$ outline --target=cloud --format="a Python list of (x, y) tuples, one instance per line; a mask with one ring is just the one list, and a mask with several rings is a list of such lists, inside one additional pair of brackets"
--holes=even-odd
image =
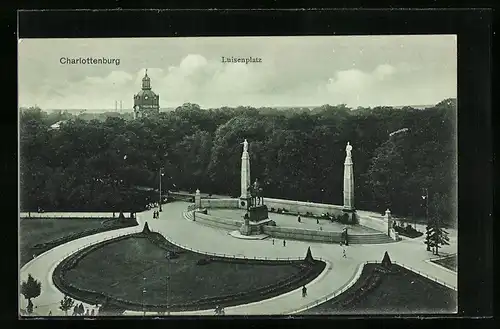
[(336, 72), (333, 78), (329, 79), (324, 88), (320, 88), (320, 90), (326, 90), (326, 93), (332, 96), (333, 103), (359, 104), (361, 96), (369, 92), (373, 93), (374, 90), (379, 89), (393, 77), (398, 72), (395, 66), (387, 64), (380, 64), (372, 72), (364, 72), (356, 68)]
[[(345, 103), (352, 107), (363, 106), (419, 104), (434, 104), (445, 98), (456, 96), (456, 40), (437, 36), (407, 37), (379, 37), (213, 38), (120, 39), (52, 40), (49, 48), (44, 40), (25, 40), (19, 47), (19, 100), (21, 106), (39, 105), (43, 108), (79, 108), (96, 109), (113, 108), (116, 100), (122, 100), (125, 110), (133, 107), (133, 95), (140, 90), (146, 67), (153, 91), (160, 95), (160, 106), (175, 107), (185, 102), (197, 103), (203, 107), (240, 106), (312, 106)], [(60, 65), (60, 56), (83, 56), (97, 54), (121, 59), (121, 66)], [(220, 56), (258, 56), (264, 60), (260, 64), (222, 63)]]
[(103, 78), (99, 77), (88, 77), (84, 79), (83, 83), (91, 85), (104, 86), (102, 87), (108, 86), (119, 85), (125, 85), (134, 79), (129, 73), (122, 71), (112, 71), (109, 75)]

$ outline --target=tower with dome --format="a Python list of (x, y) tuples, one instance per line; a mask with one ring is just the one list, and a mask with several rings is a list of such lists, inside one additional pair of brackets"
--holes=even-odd
[(156, 115), (159, 113), (160, 106), (159, 105), (159, 96), (152, 91), (151, 86), (151, 81), (147, 74), (147, 68), (145, 74), (142, 80), (142, 90), (138, 93), (134, 95), (134, 118), (138, 118)]

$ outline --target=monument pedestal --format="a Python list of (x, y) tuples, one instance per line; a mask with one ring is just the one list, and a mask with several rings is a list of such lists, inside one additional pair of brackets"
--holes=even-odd
[(344, 207), (342, 210), (343, 213), (348, 215), (349, 217), (349, 223), (352, 224), (357, 224), (356, 211), (355, 209)]
[(245, 221), (242, 225), (239, 230), (242, 235), (258, 235), (263, 234), (263, 227), (266, 225), (270, 225), (274, 226), (276, 225), (274, 221), (268, 218), (268, 211), (267, 206), (263, 205), (253, 206), (249, 207), (246, 216)]
[(251, 222), (259, 222), (268, 219), (268, 209), (266, 205), (256, 205), (258, 206), (253, 206), (249, 207), (248, 212), (249, 218)]
[(242, 196), (239, 199), (239, 203), (238, 207), (241, 209), (248, 209), (248, 205), (250, 204), (250, 197)]

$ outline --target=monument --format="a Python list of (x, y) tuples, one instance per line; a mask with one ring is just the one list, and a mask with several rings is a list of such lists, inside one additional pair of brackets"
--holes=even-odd
[(251, 197), (247, 211), (248, 215), (250, 221), (254, 222), (258, 222), (263, 220), (268, 219), (268, 210), (266, 205), (264, 205), (264, 200), (262, 196), (263, 189), (260, 186), (257, 178), (253, 185), (249, 189), (250, 195)]
[(352, 151), (352, 147), (348, 141), (346, 148), (346, 156), (344, 164), (344, 176), (343, 199), (343, 211), (349, 215), (351, 222), (355, 222), (354, 194), (354, 177), (353, 172)]
[(239, 207), (246, 210), (244, 217), (244, 222), (240, 228), (240, 234), (249, 236), (247, 235), (263, 234), (263, 225), (275, 225), (274, 221), (270, 220), (268, 216), (268, 211), (267, 207), (264, 203), (263, 190), (257, 178), (251, 186), (250, 179), (250, 163), (248, 149), (248, 141), (245, 139), (243, 143), (243, 148), (241, 170), (241, 193)]
[(239, 207), (243, 209), (247, 209), (249, 205), (250, 199), (250, 191), (249, 193), (250, 185), (250, 163), (248, 149), (248, 143), (246, 138), (243, 143), (243, 150), (241, 160), (241, 193), (240, 198)]

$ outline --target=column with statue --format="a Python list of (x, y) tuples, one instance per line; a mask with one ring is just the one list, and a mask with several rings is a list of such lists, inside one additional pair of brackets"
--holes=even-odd
[(248, 149), (248, 142), (246, 139), (242, 142), (243, 146), (243, 150), (241, 158), (241, 192), (240, 196), (239, 207), (243, 209), (248, 209), (251, 197), (250, 194), (251, 183), (250, 182), (250, 161)]
[(354, 177), (353, 172), (352, 149), (352, 145), (348, 142), (346, 146), (346, 155), (344, 165), (344, 173), (343, 196), (343, 211), (348, 214), (350, 218), (352, 223), (356, 222), (356, 219), (354, 203)]

